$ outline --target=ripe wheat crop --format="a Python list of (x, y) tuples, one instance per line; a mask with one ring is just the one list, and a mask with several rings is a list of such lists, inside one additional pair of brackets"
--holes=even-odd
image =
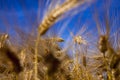
[[(77, 23), (82, 23), (82, 20), (77, 22), (77, 20), (75, 21), (75, 25), (72, 25), (72, 30), (68, 25), (74, 16), (76, 17), (77, 14), (80, 14), (80, 12), (94, 3), (95, 3), (95, 0), (51, 0), (48, 6), (47, 12), (46, 12), (41, 20), (37, 26), (32, 28), (35, 30), (26, 32), (22, 29), (18, 27), (15, 27), (14, 29), (16, 33), (15, 35), (10, 35), (9, 32), (7, 33), (0, 32), (0, 80), (120, 80), (120, 37), (119, 39), (120, 33), (120, 28), (114, 29), (117, 28), (112, 26), (116, 21), (112, 20), (116, 18), (110, 18), (109, 12), (109, 8), (105, 7), (104, 6), (105, 12), (102, 22), (99, 20), (99, 16), (97, 11), (94, 7), (95, 11), (95, 12), (91, 14), (94, 16), (92, 16), (95, 22), (95, 28), (89, 28), (92, 26), (89, 26), (90, 22), (88, 21), (84, 22), (87, 24), (83, 25), (82, 26)], [(57, 33), (57, 27), (56, 23), (58, 23), (64, 19), (65, 17), (64, 23), (60, 24), (60, 29)], [(59, 32), (64, 33), (63, 30), (67, 33), (68, 32), (69, 34), (67, 39), (63, 37), (62, 36)], [(66, 22), (66, 17), (70, 19)], [(77, 26), (81, 26), (80, 28), (78, 30)], [(42, 0), (38, 1), (42, 3)], [(109, 3), (110, 6), (113, 3)], [(55, 33), (54, 29), (55, 27), (56, 31)], [(50, 33), (53, 34), (53, 35), (48, 34)], [(105, 6), (107, 5), (106, 3)]]

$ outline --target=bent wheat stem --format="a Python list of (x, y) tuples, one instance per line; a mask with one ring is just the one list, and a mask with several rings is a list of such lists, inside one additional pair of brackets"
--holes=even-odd
[(42, 23), (38, 26), (38, 33), (36, 42), (35, 47), (35, 57), (34, 55), (35, 59), (34, 68), (35, 74), (34, 75), (34, 79), (37, 80), (37, 76), (38, 72), (37, 73), (38, 67), (37, 69), (38, 60), (37, 55), (38, 57), (38, 48), (40, 37), (41, 36), (46, 33), (49, 28), (60, 18), (60, 16), (72, 8), (78, 4), (80, 0), (69, 0), (65, 2), (60, 6), (51, 11), (51, 13), (43, 19)]

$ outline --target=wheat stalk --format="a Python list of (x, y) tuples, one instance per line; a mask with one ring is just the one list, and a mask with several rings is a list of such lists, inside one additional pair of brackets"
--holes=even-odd
[(41, 35), (45, 34), (48, 29), (60, 18), (62, 14), (63, 14), (78, 4), (80, 0), (69, 0), (65, 2), (60, 6), (51, 11), (49, 15), (44, 18), (42, 22), (38, 27), (38, 33), (36, 42), (35, 47), (35, 57), (34, 55), (35, 59), (35, 63), (34, 70), (35, 72), (34, 79), (37, 80), (37, 74), (38, 74), (37, 70), (38, 70), (37, 66), (38, 62), (37, 63), (38, 59), (37, 57), (38, 55), (38, 49), (37, 49), (39, 44), (40, 38)]

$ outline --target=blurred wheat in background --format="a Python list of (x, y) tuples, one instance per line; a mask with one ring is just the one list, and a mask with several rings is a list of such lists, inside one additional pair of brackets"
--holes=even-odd
[(119, 25), (120, 18), (119, 13), (120, 15), (120, 1), (118, 0), (60, 0), (17, 0), (2, 0), (0, 2), (0, 80), (120, 80), (120, 37), (119, 39), (120, 33), (120, 23)]

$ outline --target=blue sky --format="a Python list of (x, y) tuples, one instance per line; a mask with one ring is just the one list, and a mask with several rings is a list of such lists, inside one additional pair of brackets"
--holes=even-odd
[[(49, 6), (49, 3), (45, 3), (48, 1), (48, 2), (51, 0), (0, 0), (0, 33), (4, 33), (2, 32), (13, 34), (11, 35), (15, 34), (14, 31), (14, 27), (18, 27), (22, 29), (23, 31), (28, 32), (34, 29), (35, 30), (36, 30), (38, 25), (41, 21), (44, 15), (44, 12), (47, 11), (47, 6)], [(86, 4), (81, 6), (79, 7), (81, 8), (77, 8), (78, 12), (73, 16), (69, 17), (70, 16), (67, 16), (63, 18), (52, 26), (52, 28), (47, 32), (49, 32), (55, 28), (56, 31), (58, 31), (58, 34), (64, 38), (69, 37), (69, 30), (76, 34), (82, 26), (87, 26), (88, 28), (88, 30), (96, 30), (95, 25), (96, 27), (95, 19), (94, 21), (94, 16), (96, 12), (98, 13), (97, 15), (102, 25), (103, 23), (104, 25), (104, 16), (108, 10), (109, 14), (110, 22), (111, 24), (109, 25), (114, 26), (112, 25), (116, 26), (113, 28), (117, 29), (120, 25), (120, 5), (120, 0), (98, 0), (94, 0), (94, 2), (90, 3), (91, 4), (84, 9), (82, 10), (80, 9), (84, 6), (86, 6)], [(64, 25), (67, 21), (68, 22), (67, 24), (64, 30)], [(67, 13), (69, 14), (73, 13), (71, 12)], [(109, 3), (110, 3), (110, 7), (109, 4)], [(62, 31), (60, 30), (63, 29)], [(107, 2), (109, 1), (111, 2)]]

